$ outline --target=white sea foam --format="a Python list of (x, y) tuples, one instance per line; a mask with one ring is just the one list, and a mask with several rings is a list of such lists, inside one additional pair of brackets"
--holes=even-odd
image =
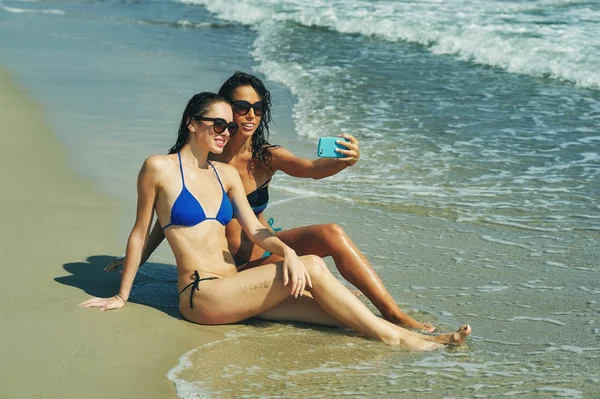
[(401, 2), (374, 1), (368, 3), (356, 0), (323, 2), (317, 0), (307, 1), (239, 0), (233, 8), (228, 0), (181, 0), (186, 3), (202, 5), (221, 18), (252, 26), (262, 32), (262, 25), (270, 21), (277, 23), (293, 22), (301, 25), (326, 28), (342, 33), (370, 36), (389, 41), (403, 41), (421, 44), (435, 54), (450, 54), (464, 60), (501, 68), (511, 72), (536, 76), (544, 76), (573, 82), (583, 87), (600, 88), (600, 73), (597, 67), (600, 62), (600, 53), (589, 38), (600, 36), (600, 11), (573, 2), (565, 7), (564, 3), (541, 0), (524, 3), (517, 1), (488, 1), (480, 0), (467, 3), (456, 0), (441, 3), (437, 1)]
[[(196, 399), (211, 398), (210, 391), (205, 388), (204, 387), (202, 382), (193, 381), (189, 381), (179, 378), (177, 374), (193, 366), (190, 357), (191, 355), (202, 349), (202, 346), (189, 351), (180, 357), (177, 366), (169, 370), (166, 377), (174, 383), (178, 398), (185, 399)], [(209, 343), (204, 346), (212, 345), (214, 343)]]
[(561, 290), (565, 287), (561, 286), (555, 287), (550, 286), (546, 286), (534, 285), (541, 282), (540, 280), (532, 280), (534, 281), (529, 281), (525, 283), (522, 283), (521, 286), (528, 288), (539, 290)]
[(547, 318), (535, 317), (520, 316), (516, 316), (506, 320), (507, 321), (519, 321), (523, 320), (528, 321), (539, 321), (548, 323), (556, 325), (563, 326), (566, 324), (562, 322), (557, 320)]
[[(451, 53), (465, 59), (536, 76), (550, 76), (569, 80), (570, 69), (564, 66), (575, 59), (565, 46), (577, 38), (563, 36), (564, 43), (555, 47), (553, 32), (558, 26), (550, 15), (568, 13), (566, 28), (574, 31), (590, 29), (569, 21), (578, 13), (575, 5), (567, 11), (562, 8), (548, 12), (547, 8), (558, 5), (540, 1), (524, 6), (518, 2), (477, 2), (466, 8), (462, 3), (458, 17), (453, 2), (441, 5), (437, 2), (407, 3), (336, 1), (325, 4), (319, 1), (242, 1), (232, 8), (226, 1), (182, 0), (187, 3), (202, 5), (225, 21), (232, 21), (251, 26), (257, 35), (251, 53), (259, 65), (257, 69), (270, 79), (286, 86), (297, 99), (292, 111), (296, 132), (301, 136), (315, 138), (323, 135), (323, 125), (331, 133), (347, 132), (363, 138), (364, 154), (370, 154), (368, 167), (359, 164), (353, 184), (360, 183), (366, 188), (358, 194), (353, 187), (333, 178), (318, 182), (319, 190), (312, 189), (311, 183), (303, 183), (304, 189), (337, 199), (352, 197), (356, 202), (391, 206), (408, 202), (424, 209), (453, 207), (453, 212), (461, 213), (459, 221), (480, 221), (524, 229), (552, 232), (572, 229), (571, 225), (563, 223), (548, 224), (540, 214), (561, 212), (556, 207), (567, 208), (581, 204), (570, 200), (574, 175), (594, 175), (597, 160), (594, 152), (582, 152), (579, 160), (565, 160), (555, 154), (559, 149), (555, 147), (547, 154), (531, 142), (553, 143), (560, 131), (552, 131), (542, 115), (554, 114), (557, 118), (560, 112), (545, 109), (531, 116), (538, 131), (531, 134), (515, 129), (506, 129), (513, 142), (488, 142), (489, 138), (464, 134), (461, 129), (470, 124), (455, 124), (460, 139), (449, 144), (442, 141), (437, 142), (438, 151), (413, 151), (419, 142), (427, 145), (433, 138), (398, 123), (397, 109), (390, 104), (397, 100), (378, 85), (362, 82), (366, 77), (354, 69), (353, 60), (335, 56), (336, 47), (326, 54), (337, 62), (320, 61), (322, 52), (334, 45), (335, 35), (330, 31), (378, 37), (386, 42), (406, 41), (420, 43), (434, 53)], [(495, 169), (482, 169), (465, 185), (439, 184), (452, 170), (457, 157), (474, 160), (473, 153), (489, 163), (498, 163)], [(344, 104), (361, 113), (364, 89), (370, 91), (368, 108), (360, 120), (344, 110)], [(518, 220), (497, 212), (503, 209), (513, 209), (525, 215)], [(571, 67), (597, 74), (596, 69), (580, 60)], [(476, 109), (497, 114), (497, 105), (480, 103)], [(392, 135), (399, 145), (381, 150), (382, 142)], [(508, 166), (521, 164), (522, 156), (529, 160), (521, 171)], [(552, 65), (563, 66), (564, 74), (549, 72)], [(327, 28), (312, 36), (305, 27)], [(301, 37), (312, 43), (302, 51)], [(388, 170), (389, 181), (380, 172), (381, 166)], [(448, 101), (440, 100), (438, 107), (448, 106)], [(591, 56), (600, 59), (600, 54), (591, 50)], [(572, 143), (581, 147), (583, 143), (574, 138)], [(319, 47), (316, 36), (326, 43)], [(584, 46), (588, 41), (576, 41)], [(368, 174), (370, 180), (360, 180)], [(517, 141), (528, 143), (526, 148)]]
[(546, 228), (534, 226), (527, 225), (523, 223), (512, 222), (504, 220), (497, 218), (492, 218), (486, 217), (482, 219), (487, 222), (495, 224), (500, 225), (515, 227), (520, 229), (529, 230), (541, 231), (550, 232), (556, 232), (560, 230), (556, 228)]
[(564, 264), (559, 262), (547, 261), (546, 260), (545, 264), (550, 266), (554, 266), (562, 268), (567, 268), (569, 267)]
[(482, 292), (493, 293), (503, 291), (508, 289), (510, 287), (506, 286), (496, 286), (484, 285), (486, 286), (477, 287), (477, 291)]
[(495, 243), (503, 245), (519, 247), (528, 250), (530, 250), (530, 248), (523, 244), (521, 244), (510, 241), (494, 238), (488, 235), (484, 235), (480, 237), (486, 241)]
[(27, 9), (17, 8), (11, 7), (1, 6), (2, 9), (8, 12), (17, 14), (34, 13), (46, 14), (59, 15), (66, 15), (65, 11), (58, 9)]

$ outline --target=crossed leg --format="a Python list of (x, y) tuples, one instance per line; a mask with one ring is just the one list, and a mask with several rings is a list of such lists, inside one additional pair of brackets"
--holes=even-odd
[(180, 302), (181, 313), (188, 320), (203, 324), (222, 324), (233, 323), (256, 316), (269, 320), (282, 320), (306, 322), (349, 327), (366, 336), (378, 339), (390, 345), (399, 345), (414, 349), (434, 349), (449, 345), (460, 345), (472, 331), (468, 324), (452, 334), (427, 335), (405, 329), (376, 316), (338, 280), (331, 274), (322, 260), (316, 256), (303, 256), (302, 259), (311, 277), (313, 287), (309, 289), (313, 298), (303, 298), (296, 300), (290, 297), (290, 287), (283, 284), (282, 263), (264, 265), (244, 270), (234, 275), (216, 280), (202, 282), (199, 289), (194, 295), (194, 309), (189, 308), (189, 294), (183, 295)]

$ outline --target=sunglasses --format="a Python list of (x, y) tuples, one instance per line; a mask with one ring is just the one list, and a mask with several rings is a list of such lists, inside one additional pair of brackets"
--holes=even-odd
[(232, 137), (238, 130), (239, 126), (236, 122), (231, 122), (227, 123), (225, 119), (220, 118), (202, 117), (197, 116), (193, 118), (196, 120), (209, 121), (213, 121), (213, 129), (215, 133), (219, 134), (223, 134), (227, 130)]
[(254, 109), (255, 116), (262, 116), (264, 110), (262, 101), (259, 101), (251, 105), (248, 101), (240, 100), (238, 101), (232, 101), (232, 105), (235, 112), (240, 115), (247, 115), (250, 109)]

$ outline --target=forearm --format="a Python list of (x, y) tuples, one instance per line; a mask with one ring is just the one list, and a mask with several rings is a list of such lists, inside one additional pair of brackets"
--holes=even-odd
[(331, 176), (335, 175), (349, 166), (343, 161), (339, 159), (331, 158), (319, 158), (321, 159), (314, 160), (312, 168), (311, 178), (316, 179), (320, 179)]
[(271, 164), (274, 172), (279, 170), (293, 177), (319, 179), (331, 176), (336, 174), (348, 167), (353, 165), (358, 161), (360, 156), (359, 143), (352, 135), (346, 134), (341, 134), (335, 143), (343, 145), (338, 147), (334, 150), (339, 158), (319, 158), (312, 160), (295, 156), (290, 152), (282, 148), (279, 148), (271, 150), (272, 159)]
[(126, 301), (129, 299), (130, 293), (142, 256), (142, 249), (144, 248), (145, 240), (139, 235), (132, 233), (128, 240), (126, 252), (125, 261), (121, 278), (121, 283), (119, 291), (119, 295)]
[(270, 252), (273, 254), (285, 257), (291, 253), (295, 253), (290, 247), (285, 244), (278, 238), (268, 229), (260, 225), (260, 228), (257, 228), (253, 234), (248, 234), (249, 238), (253, 243)]

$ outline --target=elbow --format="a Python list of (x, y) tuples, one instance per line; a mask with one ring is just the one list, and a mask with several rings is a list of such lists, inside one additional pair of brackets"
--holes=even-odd
[(143, 244), (145, 241), (145, 235), (141, 232), (134, 229), (130, 234), (128, 239), (129, 243), (137, 242), (141, 242)]

